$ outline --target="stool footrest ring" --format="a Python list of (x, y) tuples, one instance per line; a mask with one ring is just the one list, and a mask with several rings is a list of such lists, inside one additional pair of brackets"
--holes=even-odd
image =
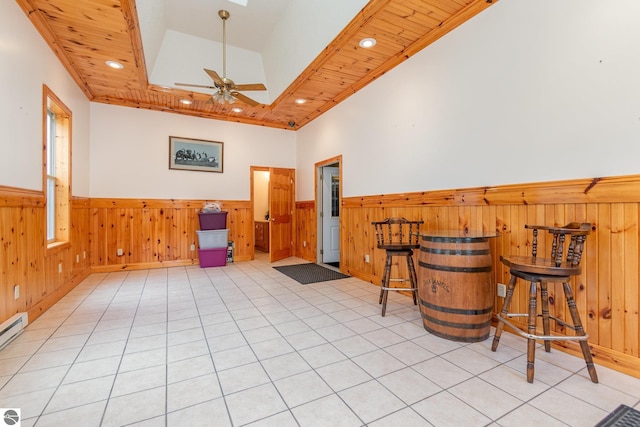
[(405, 288), (391, 287), (387, 287), (381, 286), (381, 290), (402, 291), (408, 291), (417, 292), (417, 288)]
[[(588, 334), (577, 336), (567, 336), (545, 335), (539, 335), (527, 333), (517, 326), (501, 315), (497, 313), (497, 319), (505, 324), (517, 334), (525, 338), (548, 341), (587, 341), (589, 337)], [(508, 317), (527, 317), (527, 314), (522, 314), (514, 313), (507, 316)], [(574, 328), (562, 321), (554, 317), (550, 316), (550, 320), (551, 318), (573, 329)]]

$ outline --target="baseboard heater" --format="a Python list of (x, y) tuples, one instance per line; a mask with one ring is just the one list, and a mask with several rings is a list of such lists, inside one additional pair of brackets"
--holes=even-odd
[(26, 312), (21, 312), (23, 313), (18, 313), (7, 320), (0, 325), (0, 350), (4, 349), (7, 345), (21, 334), (26, 326), (28, 322), (28, 316)]

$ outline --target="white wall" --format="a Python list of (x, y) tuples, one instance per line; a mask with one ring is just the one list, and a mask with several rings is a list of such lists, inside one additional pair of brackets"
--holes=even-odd
[(640, 174), (640, 10), (640, 2), (636, 0), (502, 0), (297, 132), (297, 200), (313, 200), (313, 163), (343, 154), (343, 196), (355, 196), (589, 177)]
[[(295, 133), (290, 131), (138, 109), (93, 103), (91, 107), (91, 198), (154, 198), (244, 200), (250, 200), (250, 166), (265, 166), (295, 168)], [(223, 142), (223, 173), (200, 172), (169, 169), (169, 136), (175, 136)]]
[(332, 41), (349, 23), (358, 12), (367, 4), (369, 0), (321, 0), (295, 0), (290, 3), (283, 14), (280, 21), (266, 41), (266, 45), (262, 54), (269, 92), (272, 100), (278, 98), (288, 87)]
[[(297, 167), (297, 200), (313, 200), (313, 163), (342, 154), (343, 158), (343, 196), (353, 196), (640, 173), (640, 24), (640, 3), (636, 0), (502, 0), (297, 132), (98, 104), (89, 104), (15, 2), (0, 3), (0, 129), (4, 130), (0, 143), (0, 185), (42, 190), (41, 123), (42, 82), (47, 84), (73, 112), (73, 195), (124, 198), (194, 198), (248, 200), (250, 196), (250, 166)], [(224, 174), (168, 170), (168, 139), (170, 135), (224, 141)]]
[(74, 196), (89, 196), (89, 102), (73, 81), (15, 1), (1, 1), (0, 7), (0, 129), (3, 133), (0, 137), (0, 185), (43, 191), (42, 160), (43, 131), (42, 127), (43, 83), (48, 86), (72, 112), (72, 177), (73, 181), (72, 192)]

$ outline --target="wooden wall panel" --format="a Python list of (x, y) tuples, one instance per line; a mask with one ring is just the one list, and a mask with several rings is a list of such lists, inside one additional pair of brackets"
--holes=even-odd
[[(515, 253), (527, 254), (530, 250), (531, 237), (523, 225), (532, 223), (561, 224), (572, 221), (587, 221), (593, 224), (593, 232), (587, 239), (582, 275), (573, 282), (578, 306), (597, 362), (640, 377), (639, 285), (640, 269), (638, 259), (640, 248), (640, 175), (510, 186), (345, 198), (342, 203), (341, 228), (341, 269), (351, 275), (376, 284), (380, 282), (385, 253), (376, 249), (370, 222), (392, 216), (424, 219), (424, 229), (452, 228), (501, 232), (499, 237), (491, 241), (494, 258), (494, 275), (496, 282), (508, 283), (509, 273), (499, 261), (500, 254)], [(2, 241), (0, 263), (0, 321), (19, 311), (29, 311), (31, 319), (55, 302), (91, 271), (148, 268), (197, 263), (197, 255), (190, 251), (191, 242), (197, 244), (198, 211), (205, 201), (106, 199), (73, 199), (71, 242), (59, 249), (47, 252), (44, 242), (44, 198), (41, 192), (0, 187), (0, 229)], [(235, 241), (235, 260), (253, 259), (253, 226), (250, 201), (223, 201), (223, 209), (228, 211), (229, 238)], [(310, 201), (296, 203), (296, 255), (314, 261), (317, 244), (315, 203)], [(561, 290), (557, 286), (551, 289), (556, 300), (552, 309), (561, 317), (567, 317)], [(516, 309), (526, 310), (526, 293), (518, 292), (514, 302)], [(19, 300), (12, 299), (14, 283), (26, 283)], [(569, 352), (577, 352), (572, 343), (560, 343)], [(494, 311), (501, 309), (502, 298), (496, 297)], [(123, 257), (115, 256), (118, 246), (124, 249)], [(541, 241), (541, 250), (549, 243)], [(370, 262), (364, 260), (368, 253)]]
[[(47, 249), (46, 240), (46, 217), (44, 196), (42, 192), (0, 186), (0, 323), (18, 312), (28, 312), (29, 321), (33, 321), (41, 313), (53, 304), (89, 274), (88, 239), (89, 223), (87, 199), (74, 198), (71, 205), (69, 242), (53, 249)], [(14, 298), (14, 285), (20, 285), (20, 295), (18, 299)]]
[[(90, 231), (91, 265), (92, 271), (113, 271), (119, 269), (135, 269), (199, 264), (197, 229), (199, 230), (198, 212), (207, 201), (203, 200), (166, 200), (156, 199), (150, 200), (128, 199), (90, 199)], [(253, 225), (250, 201), (221, 201), (223, 210), (227, 211), (227, 227), (229, 231), (229, 240), (233, 240), (235, 245), (234, 260), (239, 261), (253, 259)], [(122, 249), (123, 255), (117, 256), (117, 249)], [(191, 250), (191, 245), (195, 245), (196, 250)]]
[[(491, 240), (495, 281), (507, 284), (510, 278), (509, 271), (498, 261), (501, 254), (530, 254), (532, 234), (523, 227), (527, 224), (564, 224), (572, 221), (591, 222), (593, 232), (587, 239), (584, 255), (582, 275), (572, 281), (576, 302), (597, 362), (640, 377), (640, 300), (639, 291), (640, 267), (638, 259), (640, 251), (640, 175), (602, 178), (440, 191), (344, 198), (341, 219), (341, 268), (344, 272), (379, 285), (384, 263), (384, 252), (376, 249), (370, 222), (394, 216), (425, 220), (424, 230), (445, 229), (499, 231), (500, 237)], [(549, 284), (549, 294), (554, 298), (549, 311), (561, 318), (570, 319), (561, 284)], [(527, 312), (527, 290), (518, 286), (511, 311)], [(556, 343), (567, 351), (578, 354), (576, 343)], [(550, 244), (546, 235), (540, 242), (539, 251), (546, 251)], [(494, 312), (501, 310), (503, 298), (496, 297)], [(561, 334), (573, 334), (557, 325), (553, 332)], [(370, 254), (371, 263), (364, 262), (364, 254)]]

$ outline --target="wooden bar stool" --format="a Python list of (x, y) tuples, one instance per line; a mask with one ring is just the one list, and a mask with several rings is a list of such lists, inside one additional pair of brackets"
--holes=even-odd
[[(544, 341), (545, 352), (550, 352), (550, 341), (570, 340), (578, 341), (592, 382), (598, 383), (598, 378), (588, 344), (588, 335), (584, 331), (571, 288), (570, 278), (581, 274), (580, 264), (585, 240), (591, 229), (591, 223), (571, 223), (561, 227), (535, 226), (524, 226), (533, 230), (532, 256), (500, 256), (501, 262), (510, 269), (511, 276), (501, 312), (497, 315), (498, 323), (492, 345), (492, 351), (496, 351), (505, 324), (515, 332), (528, 340), (527, 351), (527, 382), (533, 383), (536, 339)], [(549, 314), (548, 282), (562, 283), (565, 297), (573, 324), (568, 323), (557, 317)], [(530, 283), (528, 313), (510, 313), (509, 310), (518, 277)], [(551, 236), (551, 258), (537, 258), (538, 234), (539, 230), (547, 231)], [(550, 320), (575, 331), (575, 335), (550, 335)], [(527, 317), (528, 327), (526, 332), (510, 321), (511, 317)], [(541, 314), (537, 314), (537, 291), (538, 283), (540, 288)], [(542, 317), (543, 335), (537, 333), (537, 317)]]
[[(382, 316), (385, 316), (388, 293), (389, 290), (396, 291), (409, 291), (413, 293), (413, 297), (414, 305), (417, 305), (417, 277), (413, 260), (413, 249), (420, 248), (419, 239), (419, 228), (423, 221), (410, 221), (404, 218), (393, 217), (395, 218), (388, 218), (382, 221), (372, 222), (374, 226), (376, 235), (377, 248), (386, 250), (386, 258), (379, 299), (379, 304), (382, 304)], [(406, 257), (409, 278), (391, 278), (391, 269), (393, 257)], [(390, 287), (390, 282), (410, 282), (410, 288)]]

